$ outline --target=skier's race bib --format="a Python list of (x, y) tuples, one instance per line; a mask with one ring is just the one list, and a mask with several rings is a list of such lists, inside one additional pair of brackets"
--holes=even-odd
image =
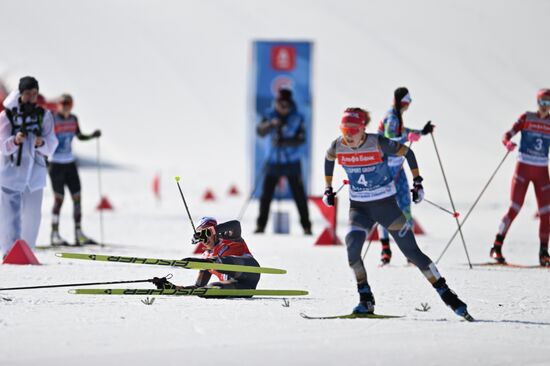
[(395, 184), (389, 177), (387, 165), (381, 163), (370, 166), (365, 166), (365, 165), (356, 167), (344, 166), (346, 172), (349, 180), (349, 187), (350, 199), (363, 202), (380, 199), (396, 194)]
[(349, 166), (368, 166), (380, 163), (383, 161), (380, 152), (375, 151), (373, 152), (368, 152), (346, 153), (337, 153), (338, 163), (344, 167)]
[(338, 162), (345, 170), (349, 180), (349, 192), (351, 200), (365, 202), (384, 198), (392, 195), (396, 193), (395, 185), (391, 179), (387, 163), (378, 147), (376, 136), (373, 136), (361, 147), (357, 151), (353, 151), (341, 144), (337, 144), (336, 149), (336, 155)]
[(55, 132), (59, 143), (52, 157), (51, 161), (55, 163), (68, 163), (74, 161), (75, 159), (72, 153), (72, 141), (76, 134), (78, 129), (78, 124), (76, 118), (71, 118), (64, 120), (60, 120), (57, 115), (54, 127)]
[(530, 131), (542, 133), (550, 135), (550, 124), (546, 123), (538, 122), (526, 122), (525, 127), (524, 129)]
[(548, 156), (550, 145), (550, 123), (544, 122), (541, 120), (528, 120), (531, 118), (537, 118), (536, 116), (528, 115), (524, 126), (521, 132), (521, 139), (518, 157), (518, 161), (531, 165), (540, 166), (544, 166), (548, 165)]

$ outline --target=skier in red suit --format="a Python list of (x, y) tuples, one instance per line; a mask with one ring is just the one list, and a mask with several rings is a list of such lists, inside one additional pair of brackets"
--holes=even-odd
[[(252, 255), (247, 245), (241, 235), (240, 221), (234, 220), (218, 224), (216, 219), (212, 217), (203, 217), (199, 221), (192, 239), (192, 244), (203, 244), (206, 248), (202, 258), (185, 258), (185, 260), (192, 261), (239, 265), (259, 267), (260, 265)], [(231, 272), (210, 270), (201, 270), (198, 275), (195, 284), (191, 286), (177, 286), (167, 281), (167, 278), (155, 278), (154, 284), (160, 289), (196, 288), (199, 287), (216, 287), (226, 289), (256, 289), (258, 283), (260, 279), (260, 273)], [(212, 275), (216, 276), (219, 281), (208, 284)]]
[(542, 89), (537, 93), (538, 112), (526, 112), (520, 116), (511, 129), (504, 136), (502, 142), (509, 151), (513, 151), (516, 146), (511, 140), (514, 135), (521, 132), (519, 152), (511, 189), (511, 205), (502, 220), (492, 248), (489, 255), (499, 263), (505, 265), (506, 261), (502, 253), (502, 246), (506, 235), (513, 221), (522, 207), (529, 184), (532, 182), (534, 186), (540, 220), (539, 231), (540, 244), (539, 261), (541, 266), (550, 266), (550, 257), (548, 251), (548, 245), (550, 229), (550, 181), (548, 169), (548, 159), (550, 143), (550, 89)]

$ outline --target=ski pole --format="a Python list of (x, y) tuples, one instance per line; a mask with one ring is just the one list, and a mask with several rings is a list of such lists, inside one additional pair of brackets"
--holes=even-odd
[(343, 180), (342, 184), (337, 190), (334, 194), (335, 196), (342, 190), (345, 185), (349, 184), (349, 180)]
[(237, 221), (241, 221), (244, 215), (258, 188), (260, 179), (265, 176), (268, 164), (270, 160), (273, 155), (273, 150), (271, 153), (266, 160), (265, 160), (260, 174), (256, 175), (253, 188), (249, 196), (241, 208), (238, 217)]
[[(64, 284), (48, 285), (34, 286), (18, 287), (4, 288), (0, 288), (0, 291), (23, 290), (32, 289), (52, 288), (67, 287), (81, 286), (100, 285), (121, 284), (130, 283), (135, 283), (152, 282), (152, 279), (147, 279), (145, 280), (139, 280), (117, 281), (100, 282), (80, 283)], [(162, 278), (169, 279), (173, 277), (170, 273)]]
[(452, 216), (457, 218), (458, 216), (459, 218), (460, 214), (459, 212), (453, 212), (431, 201), (425, 198), (422, 200), (441, 210), (452, 215)]
[[(100, 153), (100, 139), (98, 138), (97, 137), (96, 152), (98, 172), (98, 190), (101, 201), (103, 199), (102, 188), (101, 162)], [(100, 240), (101, 246), (104, 246), (105, 241), (104, 240), (104, 229), (103, 210), (99, 208), (100, 228)]]
[[(362, 257), (363, 262), (371, 246), (373, 240), (371, 238), (368, 243), (364, 253)], [(376, 222), (368, 232), (369, 234), (373, 232), (373, 231), (378, 229), (378, 223)]]
[[(433, 133), (430, 133), (439, 164), (444, 180), (444, 181), (451, 205), (453, 211), (457, 213), (454, 203), (449, 186), (443, 166)], [(463, 245), (470, 269), (473, 269), (471, 262), (465, 241), (464, 236), (462, 232), (460, 223), (457, 216), (453, 215), (457, 225), (458, 230), (460, 234)]]
[(441, 259), (455, 238), (459, 230), (464, 224), (475, 207), (488, 187), (498, 171), (510, 153), (508, 150), (505, 155), (496, 168), (485, 185), (468, 211), (461, 223), (459, 227), (454, 233), (448, 242), (440, 255), (436, 261), (437, 265)]
[(181, 179), (180, 176), (176, 176), (175, 179), (181, 196), (190, 222), (193, 229), (194, 233), (196, 233), (196, 229), (194, 225), (193, 220), (192, 218), (187, 204), (183, 193), (181, 187), (179, 183), (180, 179)]

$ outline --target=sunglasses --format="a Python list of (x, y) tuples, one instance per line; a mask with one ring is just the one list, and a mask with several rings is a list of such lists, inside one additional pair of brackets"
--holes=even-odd
[(65, 106), (72, 106), (73, 102), (72, 101), (64, 100), (66, 101), (62, 101), (61, 100), (60, 105)]
[(542, 99), (538, 101), (539, 105), (542, 106), (550, 106), (550, 100), (546, 100)]

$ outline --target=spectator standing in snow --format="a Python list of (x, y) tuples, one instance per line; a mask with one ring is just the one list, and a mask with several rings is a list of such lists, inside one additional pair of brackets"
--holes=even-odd
[(31, 248), (35, 246), (41, 219), (41, 207), (44, 188), (46, 184), (47, 166), (46, 158), (54, 152), (58, 144), (54, 131), (53, 115), (37, 105), (39, 85), (35, 78), (27, 76), (20, 79), (18, 90), (12, 91), (6, 98), (3, 103), (5, 110), (0, 113), (0, 218), (0, 251), (4, 257), (17, 239), (24, 239)]
[(286, 89), (280, 89), (273, 107), (267, 110), (257, 128), (257, 134), (261, 137), (269, 137), (269, 140), (262, 193), (260, 200), (260, 208), (255, 233), (263, 233), (268, 220), (270, 206), (276, 186), (282, 176), (286, 177), (299, 212), (301, 224), (306, 235), (311, 235), (311, 225), (302, 175), (301, 166), (302, 153), (300, 148), (305, 142), (304, 119), (298, 111), (290, 90)]

